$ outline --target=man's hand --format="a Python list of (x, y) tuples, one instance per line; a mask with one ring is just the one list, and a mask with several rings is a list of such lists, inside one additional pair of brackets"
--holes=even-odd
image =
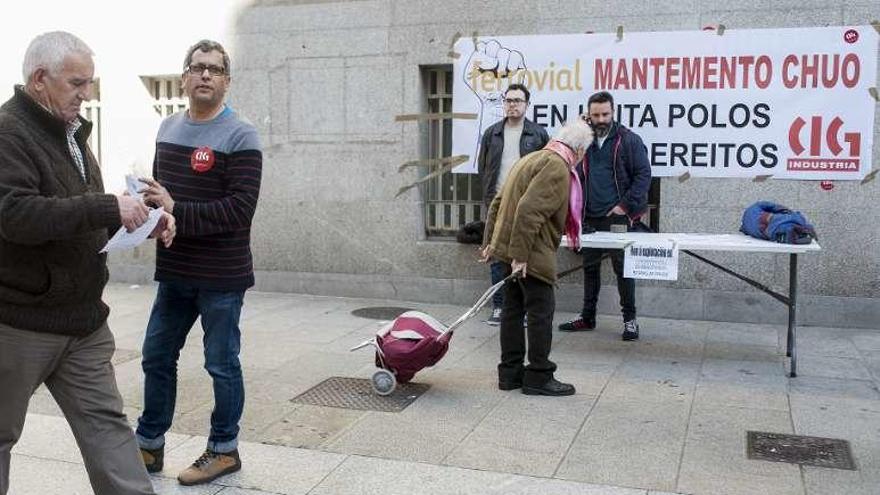
[(121, 222), (128, 232), (132, 232), (145, 223), (148, 218), (149, 211), (145, 204), (138, 199), (127, 195), (117, 195), (117, 200)]
[(527, 262), (521, 262), (516, 260), (512, 260), (511, 264), (512, 270), (513, 275), (519, 271), (521, 278), (527, 277)]
[(482, 263), (486, 263), (490, 261), (492, 252), (492, 249), (490, 245), (487, 245), (481, 249), (480, 252), (478, 261)]
[(617, 205), (607, 214), (607, 216), (618, 215), (626, 215), (625, 211), (621, 206)]
[(158, 237), (166, 248), (170, 247), (176, 234), (176, 222), (174, 216), (167, 211), (163, 211), (162, 215), (158, 223), (149, 237), (154, 238)]
[(138, 191), (144, 194), (144, 200), (147, 202), (152, 204), (157, 207), (162, 206), (166, 212), (173, 213), (174, 201), (167, 189), (157, 181), (151, 178), (142, 177), (138, 180), (148, 185), (146, 187)]

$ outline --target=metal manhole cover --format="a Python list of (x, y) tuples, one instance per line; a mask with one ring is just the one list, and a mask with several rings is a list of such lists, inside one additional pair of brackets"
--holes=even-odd
[(399, 315), (411, 310), (410, 308), (396, 307), (367, 307), (353, 310), (351, 314), (359, 317), (380, 320), (393, 320), (399, 316)]
[(747, 454), (749, 459), (772, 461), (831, 468), (851, 470), (856, 470), (848, 441), (839, 439), (749, 431), (747, 431)]
[(344, 377), (331, 377), (292, 399), (291, 402), (322, 406), (359, 410), (368, 410), (386, 412), (400, 412), (412, 403), (431, 387), (426, 384), (410, 383), (398, 384), (396, 389), (388, 396), (379, 396), (373, 391), (370, 379), (363, 379)]

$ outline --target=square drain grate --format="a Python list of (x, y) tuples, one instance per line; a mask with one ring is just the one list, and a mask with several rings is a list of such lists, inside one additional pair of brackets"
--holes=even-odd
[(318, 384), (291, 400), (291, 402), (330, 407), (360, 410), (367, 410), (385, 412), (400, 412), (411, 404), (431, 387), (426, 384), (410, 383), (398, 384), (395, 390), (388, 396), (379, 396), (373, 391), (371, 380), (345, 377), (331, 377)]
[(749, 459), (772, 461), (839, 469), (855, 470), (855, 464), (853, 460), (849, 444), (846, 440), (806, 436), (749, 431), (747, 431), (747, 454)]

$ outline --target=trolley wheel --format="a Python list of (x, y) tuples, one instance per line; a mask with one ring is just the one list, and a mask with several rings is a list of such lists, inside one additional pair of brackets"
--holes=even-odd
[(386, 396), (391, 394), (395, 390), (397, 383), (396, 378), (392, 372), (384, 369), (380, 369), (373, 374), (371, 380), (372, 387), (377, 394), (381, 396)]

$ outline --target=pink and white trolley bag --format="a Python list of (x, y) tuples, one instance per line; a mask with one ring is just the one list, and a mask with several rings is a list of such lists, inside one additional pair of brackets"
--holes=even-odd
[(375, 347), (375, 363), (380, 369), (371, 376), (372, 387), (377, 394), (384, 396), (389, 395), (395, 390), (397, 383), (408, 383), (418, 371), (435, 364), (445, 355), (454, 330), (476, 314), (507, 281), (513, 278), (513, 274), (488, 289), (469, 310), (448, 327), (426, 313), (415, 311), (405, 312), (378, 330), (376, 336), (350, 349), (352, 351), (368, 346)]

